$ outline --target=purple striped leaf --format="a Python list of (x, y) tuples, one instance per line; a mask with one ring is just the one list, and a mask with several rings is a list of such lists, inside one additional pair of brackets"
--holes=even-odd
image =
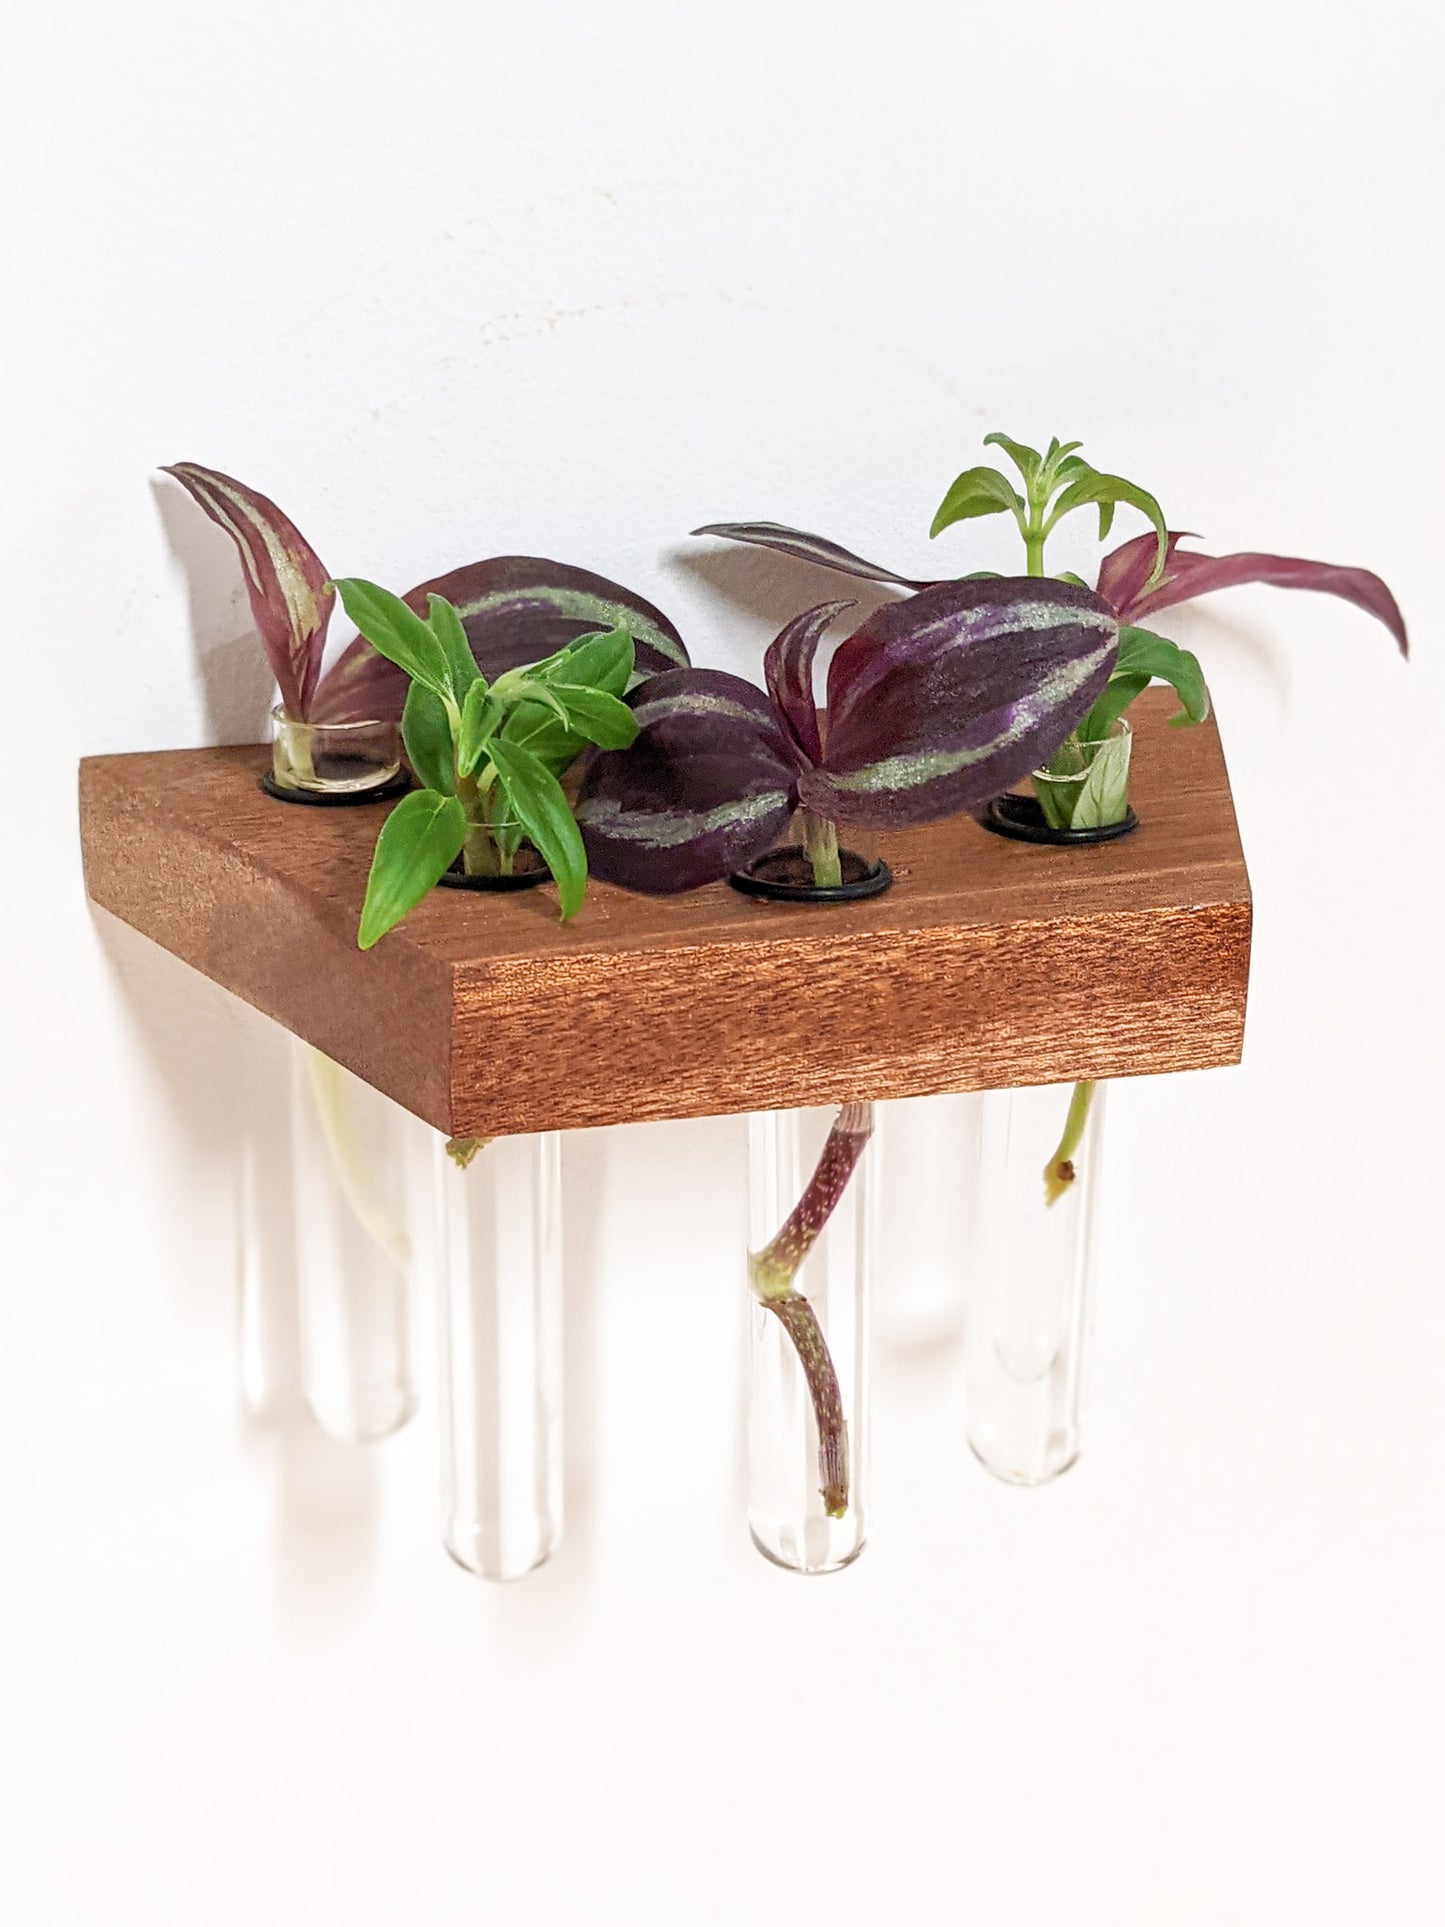
[(334, 596), (326, 587), (330, 575), (303, 536), (271, 500), (222, 473), (187, 461), (162, 468), (180, 482), (204, 512), (231, 536), (239, 553), (252, 612), (286, 712), (295, 720), (310, 720)]
[(813, 667), (818, 644), (830, 623), (843, 611), (856, 605), (848, 600), (822, 604), (787, 623), (765, 654), (765, 676), (773, 707), (806, 764), (816, 764), (822, 757), (821, 735), (813, 688)]
[(692, 669), (664, 672), (635, 689), (630, 699), (640, 730), (631, 748), (590, 757), (575, 812), (593, 876), (647, 894), (670, 895), (722, 879), (778, 841), (796, 805), (796, 755), (765, 694), (743, 679), (721, 671)]
[(1261, 553), (1244, 552), (1218, 557), (1179, 550), (1180, 534), (1170, 532), (1168, 554), (1161, 580), (1152, 588), (1145, 588), (1157, 548), (1152, 534), (1126, 543), (1102, 559), (1098, 581), (1099, 592), (1114, 608), (1122, 625), (1139, 625), (1162, 610), (1216, 590), (1256, 583), (1331, 594), (1353, 604), (1383, 623), (1395, 638), (1402, 655), (1409, 656), (1405, 622), (1394, 596), (1380, 577), (1371, 571)]
[[(402, 599), (424, 616), (429, 594), (441, 595), (457, 609), (480, 670), (490, 682), (509, 669), (546, 658), (586, 634), (626, 626), (634, 640), (636, 670), (645, 676), (688, 665), (689, 657), (681, 636), (668, 618), (650, 602), (605, 577), (548, 559), (508, 556), (471, 564), (419, 585)], [(399, 715), (406, 696), (406, 677), (359, 638), (346, 649), (323, 681), (315, 705), (318, 718), (325, 721), (390, 720)]]
[(800, 800), (824, 816), (885, 828), (922, 823), (980, 806), (1047, 761), (1100, 695), (1118, 656), (1118, 622), (1106, 603), (1092, 592), (1057, 580), (1028, 577), (949, 582), (878, 610), (839, 646), (830, 668), (822, 764), (799, 778)]
[(653, 679), (631, 697), (641, 732), (630, 749), (592, 757), (584, 774), (577, 810), (591, 869), (601, 879), (652, 894), (668, 894), (715, 881), (744, 866), (779, 838), (800, 801), (830, 818), (889, 828), (927, 821), (984, 803), (1051, 756), (1101, 693), (1118, 656), (1118, 624), (1106, 604), (1089, 589), (1047, 579), (1017, 578), (947, 583), (881, 609), (839, 646), (829, 674), (826, 724), (813, 706), (811, 675), (817, 641), (843, 604), (823, 604), (789, 623), (768, 652), (769, 697), (738, 677), (707, 670), (675, 671)]
[[(1132, 539), (1104, 556), (1100, 562), (1097, 580), (1097, 591), (1118, 613), (1122, 624), (1128, 620), (1125, 613), (1142, 593), (1157, 563), (1157, 536), (1150, 534)], [(1159, 586), (1168, 582), (1177, 545), (1187, 537), (1182, 532), (1168, 531), (1166, 559)]]
[(929, 587), (932, 582), (907, 578), (879, 565), (873, 564), (828, 539), (772, 522), (760, 521), (705, 525), (692, 531), (693, 536), (712, 536), (765, 548), (837, 572), (863, 579), (913, 589)]

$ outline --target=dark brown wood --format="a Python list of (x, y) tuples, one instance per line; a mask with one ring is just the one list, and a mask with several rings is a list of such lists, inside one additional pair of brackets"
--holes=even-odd
[(722, 884), (677, 900), (640, 898), (594, 883), (574, 924), (557, 923), (554, 886), (506, 896), (436, 891), (370, 954), (357, 952), (353, 937), (382, 806), (332, 811), (285, 806), (259, 792), (265, 749), (245, 747), (90, 758), (81, 763), (81, 821), (88, 890), (95, 901), (450, 1134), (478, 1135), (1215, 1066), (1237, 1062), (1242, 1048), (1250, 943), (1250, 892), (1216, 728), (1167, 730), (1173, 692), (1157, 688), (1137, 703), (1132, 795), (1142, 826), (1126, 839), (1067, 850), (1005, 841), (965, 819), (860, 842), (888, 859), (898, 880), (882, 897), (848, 906), (794, 906), (747, 899)]

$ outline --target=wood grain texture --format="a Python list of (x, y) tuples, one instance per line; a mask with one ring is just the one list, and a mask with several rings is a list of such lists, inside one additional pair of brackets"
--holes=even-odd
[(437, 891), (365, 956), (353, 942), (372, 848), (386, 805), (329, 811), (275, 803), (256, 787), (268, 751), (250, 747), (88, 758), (80, 766), (81, 823), (88, 892), (96, 902), (450, 1134), (496, 1134), (942, 1091), (1199, 1068), (1237, 1062), (1242, 1049), (1251, 928), (1249, 887), (1216, 728), (1167, 730), (1173, 692), (1156, 688), (1137, 702), (1132, 796), (1142, 824), (1131, 837), (1086, 849), (1056, 849), (1004, 841), (965, 819), (863, 841), (893, 865), (895, 886), (871, 902), (829, 907), (761, 903), (718, 885), (679, 899), (645, 899), (594, 883), (575, 923), (559, 925), (553, 885), (509, 896)]

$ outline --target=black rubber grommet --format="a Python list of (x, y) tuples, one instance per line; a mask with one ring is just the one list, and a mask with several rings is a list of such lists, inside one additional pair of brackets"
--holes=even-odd
[(504, 875), (468, 875), (458, 868), (449, 868), (438, 880), (440, 886), (460, 890), (495, 892), (506, 892), (527, 889), (551, 880), (551, 872), (539, 860), (534, 867)]
[(273, 799), (287, 803), (319, 807), (352, 807), (393, 800), (408, 792), (412, 786), (410, 777), (404, 770), (384, 783), (365, 789), (336, 792), (316, 791), (284, 787), (276, 782), (272, 773), (267, 771), (258, 778), (259, 787)]
[(839, 886), (820, 886), (812, 880), (810, 863), (799, 849), (787, 846), (761, 855), (728, 879), (732, 888), (746, 895), (785, 902), (826, 904), (856, 901), (874, 897), (888, 888), (894, 879), (890, 867), (880, 860), (872, 863), (847, 849), (839, 852), (844, 879)]
[(1097, 844), (1118, 839), (1137, 828), (1139, 819), (1131, 806), (1119, 822), (1088, 829), (1056, 829), (1047, 824), (1037, 798), (1010, 793), (991, 802), (979, 819), (983, 827), (1003, 837), (1039, 844), (1066, 846)]

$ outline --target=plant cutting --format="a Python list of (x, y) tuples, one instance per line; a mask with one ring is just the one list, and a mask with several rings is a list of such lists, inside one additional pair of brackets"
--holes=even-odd
[[(1167, 640), (1136, 626), (1121, 626), (1118, 660), (1104, 693), (1044, 766), (1029, 774), (1040, 821), (1055, 833), (1097, 832), (1130, 822), (1127, 796), (1131, 737), (1123, 712), (1154, 676), (1171, 683), (1184, 701), (1177, 723), (1201, 722), (1208, 713), (1208, 699), (1197, 658)], [(1023, 492), (999, 469), (984, 464), (963, 471), (948, 489), (929, 529), (932, 537), (959, 522), (997, 513), (1011, 513), (1024, 543), (1026, 573), (1043, 576), (1046, 542), (1059, 523), (1071, 513), (1096, 509), (1100, 541), (1107, 537), (1116, 508), (1123, 503), (1143, 513), (1154, 526), (1150, 579), (1156, 580), (1166, 560), (1168, 534), (1161, 508), (1151, 493), (1124, 478), (1096, 470), (1077, 453), (1081, 443), (1052, 440), (1044, 454), (995, 432), (984, 443), (1000, 446), (1018, 473)], [(995, 821), (998, 827), (1009, 827), (1031, 819), (1016, 812)]]
[[(946, 491), (929, 529), (933, 537), (959, 523), (999, 515), (1011, 516), (1023, 541), (1026, 573), (1044, 575), (1046, 542), (1063, 518), (1090, 507), (1097, 511), (1099, 540), (1106, 541), (1119, 506), (1142, 512), (1153, 528), (1102, 557), (1095, 589), (1113, 610), (1120, 624), (1118, 655), (1108, 687), (1046, 763), (1029, 772), (1042, 826), (1055, 834), (1098, 833), (1126, 821), (1130, 737), (1123, 719), (1130, 704), (1154, 678), (1173, 684), (1182, 704), (1175, 727), (1203, 721), (1210, 706), (1199, 659), (1144, 624), (1165, 610), (1216, 590), (1256, 583), (1328, 593), (1348, 601), (1381, 620), (1408, 654), (1405, 626), (1397, 604), (1384, 582), (1371, 571), (1256, 552), (1211, 556), (1182, 549), (1186, 536), (1169, 529), (1155, 496), (1122, 476), (1097, 470), (1078, 453), (1082, 443), (1052, 440), (1043, 453), (996, 431), (983, 440), (1001, 449), (1017, 473), (1017, 482), (994, 466), (982, 465), (963, 470)], [(828, 539), (768, 521), (707, 524), (694, 532), (761, 546), (846, 575), (921, 592), (937, 586), (936, 579), (912, 578), (868, 561)], [(996, 826), (1027, 822), (1016, 812), (1006, 813)]]
[[(1054, 750), (1104, 690), (1117, 653), (1117, 622), (1100, 598), (1076, 584), (1020, 578), (949, 583), (876, 612), (839, 644), (828, 670), (826, 711), (815, 703), (813, 672), (818, 645), (847, 603), (820, 604), (787, 623), (765, 654), (765, 690), (728, 673), (693, 668), (657, 676), (630, 698), (640, 732), (631, 748), (588, 757), (576, 815), (594, 875), (654, 895), (685, 891), (757, 865), (797, 816), (802, 848), (792, 854), (821, 897), (843, 895), (850, 856), (839, 844), (840, 825), (893, 830), (980, 806)], [(862, 1539), (840, 1539), (829, 1526), (850, 1512), (849, 1432), (837, 1367), (806, 1278), (816, 1273), (851, 1332), (860, 1332), (863, 1252), (853, 1232), (845, 1260), (828, 1248), (836, 1213), (863, 1159), (872, 1129), (872, 1106), (860, 1100), (840, 1107), (818, 1147), (812, 1114), (765, 1115), (752, 1121), (754, 1188), (766, 1224), (748, 1261), (751, 1294), (787, 1337), (805, 1382), (817, 1464), (817, 1487), (791, 1508), (821, 1510), (780, 1526), (775, 1505), (753, 1534), (771, 1557), (805, 1570), (827, 1570), (851, 1557)], [(793, 1413), (763, 1340), (753, 1409), (773, 1393)]]
[[(1131, 737), (1123, 720), (1129, 706), (1155, 678), (1172, 685), (1183, 704), (1171, 727), (1200, 723), (1209, 713), (1209, 697), (1197, 656), (1141, 625), (1139, 618), (1219, 587), (1257, 580), (1336, 593), (1383, 620), (1407, 654), (1406, 631), (1394, 598), (1380, 579), (1369, 572), (1257, 554), (1214, 558), (1179, 551), (1182, 536), (1169, 530), (1156, 498), (1135, 484), (1093, 469), (1075, 452), (1082, 444), (1051, 441), (1044, 455), (995, 431), (984, 442), (1002, 448), (1024, 483), (1022, 495), (999, 470), (986, 466), (967, 469), (952, 482), (932, 520), (931, 538), (961, 521), (998, 513), (1012, 513), (1024, 543), (1029, 574), (1043, 574), (1045, 543), (1059, 521), (1075, 510), (1097, 506), (1099, 541), (1107, 540), (1116, 506), (1126, 504), (1146, 514), (1154, 533), (1134, 539), (1101, 561), (1098, 590), (1113, 606), (1121, 622), (1117, 663), (1102, 695), (1045, 766), (1032, 772), (1031, 782), (1043, 822), (1056, 833), (1101, 832), (1127, 819)], [(1088, 1121), (1096, 1084), (1085, 1080), (1074, 1087), (1060, 1141), (1043, 1169), (1045, 1204), (1054, 1206), (1075, 1179), (1075, 1157)]]
[[(379, 786), (397, 774), (399, 756), (396, 735), (409, 685), (407, 673), (358, 636), (327, 670), (323, 662), (335, 596), (330, 573), (297, 527), (268, 497), (222, 473), (187, 461), (165, 469), (236, 543), (257, 630), (278, 687), (271, 782), (274, 793), (311, 800)], [(688, 664), (688, 654), (672, 622), (651, 604), (608, 578), (544, 558), (504, 556), (476, 562), (423, 582), (402, 598), (412, 612), (425, 617), (433, 593), (453, 605), (479, 670), (493, 683), (511, 669), (549, 657), (584, 635), (626, 627), (634, 643), (634, 679)]]
[[(401, 602), (415, 620), (432, 617), (444, 626), (451, 689), (463, 692), (485, 680), (494, 698), (471, 723), (499, 713), (511, 733), (493, 757), (458, 775), (450, 715), (432, 690), (412, 700), (409, 740), (424, 783), (492, 798), (492, 817), (481, 804), (464, 837), (473, 867), (505, 869), (517, 860), (521, 825), (496, 822), (496, 803), (521, 789), (548, 818), (559, 848), (568, 847), (568, 825), (548, 784), (564, 747), (553, 698), (533, 714), (511, 671), (555, 657), (584, 636), (611, 635), (607, 669), (597, 680), (611, 690), (660, 668), (686, 665), (689, 657), (675, 628), (661, 612), (614, 581), (544, 558), (504, 556), (474, 563), (418, 585)], [(299, 1251), (299, 1291), (309, 1399), (324, 1423), (349, 1437), (373, 1437), (403, 1421), (412, 1408), (411, 1267), (400, 1265), (379, 1230), (382, 1199), (391, 1199), (408, 1164), (406, 1117), (390, 1100), (300, 1044), (290, 1097), (298, 1182), (273, 1208), (291, 1211)], [(293, 522), (268, 497), (219, 471), (184, 462), (168, 470), (236, 545), (257, 630), (278, 687), (271, 766), (263, 785), (287, 801), (365, 802), (410, 785), (402, 773), (399, 730), (412, 681), (407, 672), (358, 636), (328, 670), (324, 658), (336, 594), (331, 573)], [(571, 908), (578, 864), (573, 830), (569, 860), (557, 857)], [(464, 1166), (482, 1146), (474, 1137), (446, 1147)], [(355, 1151), (366, 1147), (368, 1184), (358, 1186)], [(538, 740), (517, 743), (522, 720), (538, 726)], [(623, 709), (618, 733), (603, 739), (622, 742), (634, 725)], [(405, 1207), (414, 1213), (419, 1201), (402, 1185)], [(510, 754), (510, 786), (497, 773)], [(585, 740), (572, 733), (567, 761)]]
[(634, 674), (634, 644), (626, 627), (586, 636), (539, 662), (507, 669), (491, 683), (478, 667), (457, 609), (445, 597), (431, 592), (425, 618), (377, 584), (351, 577), (330, 585), (370, 646), (411, 680), (402, 715), (403, 738), (413, 768), (425, 786), (407, 795), (392, 810), (378, 836), (358, 929), (358, 946), (369, 950), (460, 860), (464, 878), (510, 879), (525, 836), (559, 886), (563, 921), (581, 907), (587, 876), (586, 853), (559, 777), (587, 745), (621, 751), (639, 733), (635, 714), (621, 698)]
[(594, 875), (649, 895), (685, 891), (726, 877), (757, 861), (798, 816), (806, 872), (817, 887), (836, 890), (845, 880), (838, 825), (884, 830), (924, 823), (981, 806), (1054, 750), (1103, 692), (1117, 656), (1117, 622), (1101, 598), (1076, 584), (1019, 578), (950, 582), (875, 612), (838, 646), (828, 670), (826, 712), (813, 699), (813, 670), (818, 644), (847, 602), (821, 604), (788, 623), (765, 652), (766, 691), (730, 673), (699, 668), (664, 672), (631, 696), (640, 734), (629, 749), (588, 758), (576, 815)]
[[(1042, 452), (995, 432), (984, 443), (1000, 449), (1014, 473), (984, 464), (964, 469), (946, 490), (930, 527), (934, 538), (958, 524), (1000, 515), (1012, 518), (1022, 542), (1027, 575), (1044, 578), (1047, 541), (1065, 516), (1095, 508), (1100, 542), (1107, 540), (1118, 508), (1139, 512), (1151, 526), (1102, 557), (1095, 590), (1119, 622), (1119, 646), (1107, 683), (1070, 731), (1028, 771), (1034, 798), (999, 797), (988, 808), (990, 826), (1038, 841), (1091, 842), (1130, 828), (1128, 708), (1153, 679), (1169, 682), (1181, 700), (1176, 727), (1201, 722), (1210, 702), (1198, 659), (1154, 627), (1164, 611), (1216, 590), (1257, 583), (1335, 594), (1383, 622), (1406, 655), (1407, 629), (1386, 583), (1371, 571), (1252, 551), (1216, 556), (1189, 551), (1183, 534), (1169, 528), (1156, 497), (1135, 483), (1087, 464), (1077, 444), (1053, 440)], [(1049, 1143), (1036, 1137), (1059, 1096), (1052, 1090), (1001, 1093), (983, 1100), (998, 1123), (988, 1136), (990, 1157), (1003, 1160), (980, 1196), (980, 1211), (996, 1220), (990, 1276), (980, 1276), (970, 1314), (972, 1399), (975, 1448), (1000, 1476), (1032, 1482), (1060, 1471), (1076, 1453), (1081, 1344), (1088, 1273), (1093, 1186), (1079, 1187), (1081, 1155), (1094, 1179), (1102, 1086), (1088, 1079), (1070, 1091), (1062, 1130), (1043, 1166), (1043, 1213), (1012, 1204), (1010, 1166), (1025, 1145)], [(907, 577), (816, 535), (770, 522), (709, 524), (695, 532), (755, 544), (846, 575), (925, 595), (938, 592), (934, 579)]]
[(843, 1105), (831, 1125), (815, 1168), (796, 1206), (768, 1242), (748, 1256), (749, 1285), (758, 1303), (779, 1322), (798, 1358), (811, 1400), (817, 1433), (819, 1492), (827, 1519), (841, 1519), (848, 1510), (850, 1487), (848, 1430), (836, 1368), (812, 1303), (797, 1287), (797, 1280), (855, 1172), (873, 1132), (873, 1105), (856, 1102)]
[[(1173, 726), (1202, 722), (1209, 712), (1208, 693), (1197, 656), (1143, 625), (1144, 620), (1215, 590), (1258, 583), (1333, 594), (1381, 620), (1408, 655), (1407, 633), (1398, 605), (1385, 583), (1371, 571), (1255, 552), (1214, 557), (1182, 549), (1186, 536), (1169, 528), (1156, 498), (1133, 481), (1095, 469), (1077, 452), (1083, 444), (1052, 439), (1044, 453), (994, 431), (983, 442), (1002, 449), (1023, 488), (996, 467), (981, 464), (962, 471), (947, 489), (929, 528), (933, 537), (961, 522), (999, 515), (1011, 515), (1024, 545), (1026, 572), (1043, 577), (1046, 543), (1061, 520), (1078, 510), (1096, 509), (1100, 542), (1108, 539), (1117, 507), (1133, 508), (1150, 520), (1152, 533), (1132, 539), (1101, 558), (1096, 588), (1119, 622), (1118, 650), (1109, 679), (1096, 700), (1048, 758), (1028, 771), (1043, 828), (1070, 840), (1092, 840), (1127, 821), (1130, 741), (1124, 714), (1154, 678), (1171, 683), (1183, 704)], [(876, 565), (825, 538), (769, 522), (709, 524), (694, 532), (762, 546), (848, 575), (927, 593), (938, 586)], [(1044, 1174), (1046, 1203), (1054, 1203), (1074, 1177), (1073, 1155), (1087, 1120), (1093, 1086), (1081, 1084), (1072, 1096), (1066, 1128)], [(994, 818), (996, 826), (1027, 834), (1028, 819), (1014, 809)], [(1001, 797), (993, 808), (1015, 802)]]

